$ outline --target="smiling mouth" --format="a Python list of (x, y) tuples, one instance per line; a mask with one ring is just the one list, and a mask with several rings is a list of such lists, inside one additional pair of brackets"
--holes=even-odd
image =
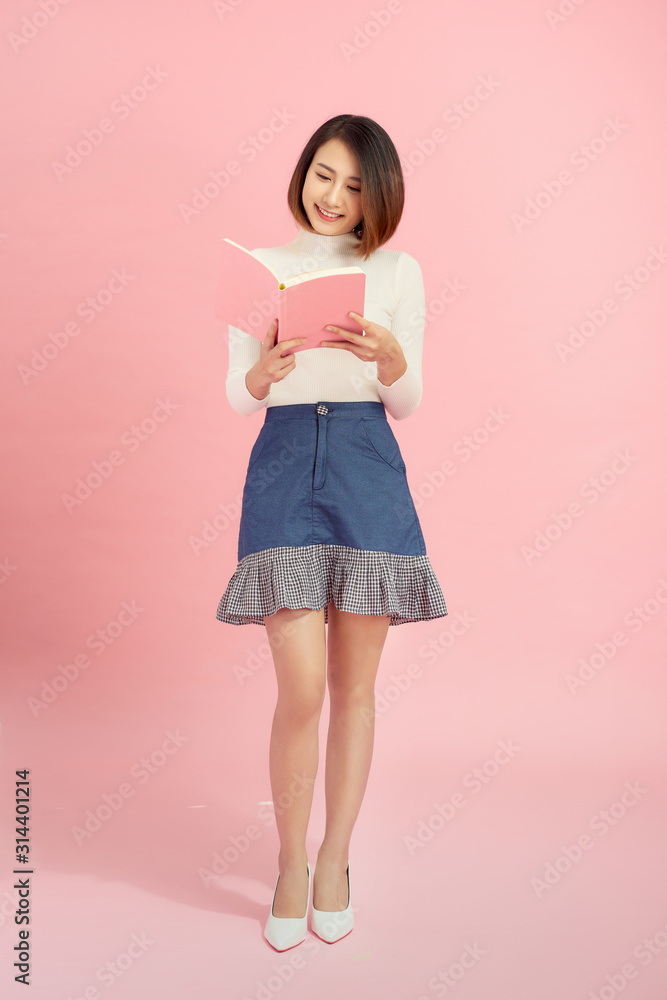
[(316, 202), (316, 208), (320, 217), (329, 221), (334, 221), (342, 216), (341, 214), (329, 215), (325, 214), (324, 212)]

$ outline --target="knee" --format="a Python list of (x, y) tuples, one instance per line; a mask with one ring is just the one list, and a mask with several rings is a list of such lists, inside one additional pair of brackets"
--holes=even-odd
[(374, 706), (375, 698), (374, 685), (364, 684), (357, 681), (343, 682), (330, 679), (329, 686), (330, 702), (340, 708), (360, 709)]
[(279, 696), (278, 701), (278, 711), (285, 715), (291, 722), (297, 725), (305, 725), (319, 720), (324, 700), (325, 688), (323, 684), (314, 683), (301, 685), (299, 689)]

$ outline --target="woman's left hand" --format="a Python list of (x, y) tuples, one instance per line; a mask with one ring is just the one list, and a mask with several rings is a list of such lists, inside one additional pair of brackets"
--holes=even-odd
[(348, 315), (363, 328), (364, 334), (355, 333), (335, 326), (326, 326), (325, 329), (336, 332), (345, 338), (345, 342), (321, 342), (319, 346), (345, 350), (351, 352), (362, 361), (379, 363), (380, 365), (393, 362), (402, 357), (403, 352), (399, 343), (389, 330), (376, 323), (371, 322), (355, 312), (350, 311)]

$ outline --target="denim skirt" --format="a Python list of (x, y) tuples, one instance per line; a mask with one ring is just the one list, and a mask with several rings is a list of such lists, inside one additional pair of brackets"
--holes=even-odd
[(323, 609), (328, 621), (328, 605), (331, 600), (339, 610), (390, 617), (390, 626), (448, 615), (445, 600), (429, 561), (419, 520), (407, 481), (405, 463), (381, 401), (323, 402), (269, 406), (250, 454), (244, 484), (238, 541), (237, 566), (218, 605), (216, 619), (231, 624), (261, 624), (281, 607)]

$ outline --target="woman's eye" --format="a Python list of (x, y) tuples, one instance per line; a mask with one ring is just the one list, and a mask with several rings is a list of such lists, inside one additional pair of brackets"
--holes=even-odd
[[(321, 179), (325, 180), (329, 180), (330, 178), (324, 175), (317, 173), (316, 172), (316, 176)], [(350, 190), (359, 193), (360, 189), (349, 186), (348, 186)]]

